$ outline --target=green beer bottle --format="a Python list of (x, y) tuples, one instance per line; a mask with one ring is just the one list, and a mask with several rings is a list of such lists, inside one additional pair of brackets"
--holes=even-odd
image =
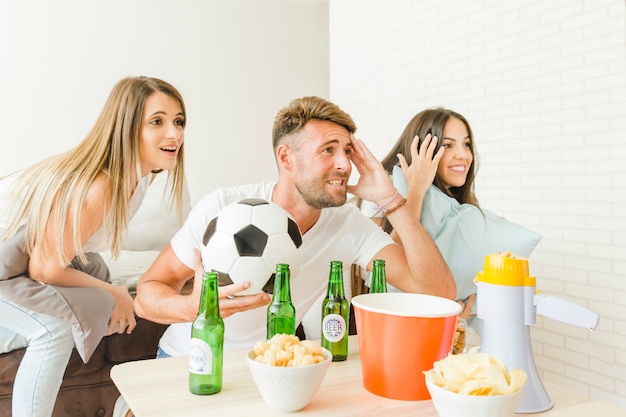
[(201, 295), (197, 318), (193, 322), (192, 327), (189, 363), (189, 391), (194, 394), (204, 395), (218, 393), (222, 387), (223, 350), (224, 340), (224, 324), (220, 315), (218, 297), (218, 274), (213, 272), (207, 272), (203, 276)]
[(327, 293), (322, 305), (322, 327), (321, 332), (322, 338), (322, 347), (328, 349), (332, 354), (332, 361), (342, 361), (347, 359), (348, 351), (348, 338), (349, 334), (348, 330), (349, 320), (349, 304), (344, 295), (343, 272), (343, 265), (341, 261), (331, 261), (328, 288)]
[(372, 279), (371, 280), (369, 293), (386, 293), (387, 291), (386, 277), (385, 268), (385, 261), (378, 259), (373, 261)]
[(272, 300), (267, 310), (267, 340), (276, 334), (287, 334), (294, 335), (296, 328), (296, 315), (295, 308), (291, 301), (290, 284), (290, 274), (289, 265), (285, 264), (277, 264), (274, 282), (274, 286)]

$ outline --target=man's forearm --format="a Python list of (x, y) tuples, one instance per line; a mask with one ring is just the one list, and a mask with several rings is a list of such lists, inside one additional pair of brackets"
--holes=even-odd
[(191, 310), (188, 296), (179, 294), (170, 287), (163, 283), (151, 281), (146, 281), (138, 285), (138, 289), (134, 304), (136, 313), (139, 317), (162, 324), (168, 324), (193, 321), (197, 313), (197, 307)]
[(417, 286), (427, 293), (452, 299), (456, 298), (456, 286), (452, 274), (435, 243), (414, 214), (409, 204), (407, 204), (390, 213), (386, 214), (401, 243), (410, 273)]

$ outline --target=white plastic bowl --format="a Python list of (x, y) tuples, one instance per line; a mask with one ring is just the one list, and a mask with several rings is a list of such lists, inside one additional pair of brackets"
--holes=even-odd
[(271, 366), (254, 360), (255, 355), (253, 350), (246, 355), (247, 362), (256, 385), (264, 401), (271, 407), (279, 411), (290, 412), (299, 410), (307, 406), (317, 391), (325, 376), (333, 355), (327, 350), (323, 348), (325, 360), (316, 364), (289, 367)]
[(438, 386), (432, 382), (426, 377), (426, 385), (430, 393), (434, 405), (440, 417), (510, 417), (514, 415), (517, 406), (521, 398), (522, 390), (512, 394), (487, 396), (472, 396), (453, 392)]

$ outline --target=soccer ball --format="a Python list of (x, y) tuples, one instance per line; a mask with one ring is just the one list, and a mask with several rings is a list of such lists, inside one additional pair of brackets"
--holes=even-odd
[(299, 266), (299, 254), (298, 249), (302, 243), (302, 236), (296, 223), (287, 211), (276, 204), (260, 199), (246, 199), (225, 206), (208, 225), (203, 237), (202, 260), (205, 271), (216, 271), (219, 275), (219, 285), (225, 285), (247, 281), (252, 285), (237, 295), (257, 294), (264, 291), (272, 294), (276, 264), (281, 263), (289, 264), (292, 277), (296, 273)]

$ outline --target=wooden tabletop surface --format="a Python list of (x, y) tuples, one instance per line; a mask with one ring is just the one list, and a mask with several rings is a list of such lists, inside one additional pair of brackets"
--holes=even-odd
[[(220, 393), (208, 396), (193, 395), (188, 390), (188, 357), (178, 357), (130, 362), (114, 366), (111, 372), (112, 379), (137, 417), (167, 417), (180, 416), (189, 417), (213, 415), (223, 412), (225, 416), (268, 416), (288, 414), (273, 410), (263, 401), (255, 385), (246, 363), (244, 350), (224, 351), (224, 366), (223, 387)], [(346, 361), (332, 363), (322, 384), (309, 405), (296, 413), (305, 416), (385, 416), (438, 417), (432, 401), (407, 401), (387, 399), (368, 392), (363, 386), (357, 336), (351, 336), (349, 357)], [(554, 409), (541, 413), (524, 415), (549, 417), (596, 416), (609, 417), (626, 416), (626, 411), (606, 403), (592, 399), (572, 390), (547, 382), (545, 386), (555, 403)]]

